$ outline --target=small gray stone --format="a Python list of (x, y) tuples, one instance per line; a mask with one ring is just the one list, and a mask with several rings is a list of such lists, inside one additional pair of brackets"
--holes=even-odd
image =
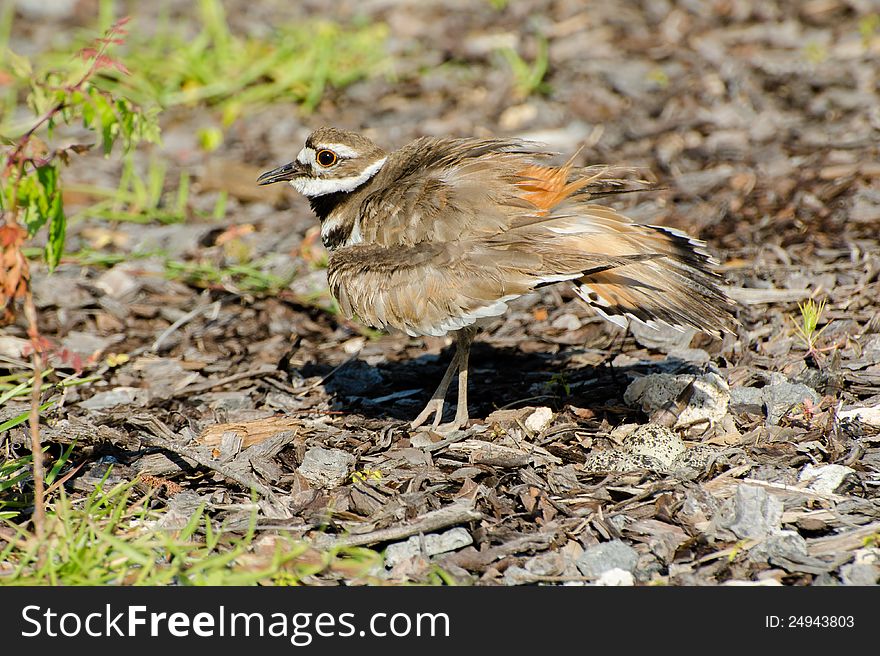
[(762, 487), (752, 485), (740, 484), (737, 489), (735, 496), (724, 503), (719, 511), (719, 523), (723, 528), (727, 528), (740, 538), (762, 539), (780, 531), (783, 508), (783, 502), (771, 495)]
[[(468, 531), (461, 527), (457, 527), (443, 533), (424, 534), (424, 556), (432, 556), (460, 549), (473, 543), (473, 539)], [(391, 569), (400, 563), (422, 554), (422, 538), (418, 535), (412, 537), (405, 541), (390, 544), (385, 551), (385, 566)]]
[(820, 397), (814, 390), (801, 383), (779, 382), (763, 387), (763, 398), (767, 411), (767, 423), (773, 425), (778, 424), (781, 418), (793, 407), (803, 403), (805, 399), (809, 399), (814, 403), (818, 403)]
[(866, 586), (872, 586), (877, 584), (880, 579), (880, 566), (874, 564), (864, 563), (852, 563), (841, 566), (840, 571), (841, 579), (845, 585)]
[(104, 410), (116, 407), (122, 405), (128, 405), (145, 406), (149, 399), (149, 394), (148, 390), (131, 387), (119, 387), (112, 390), (98, 393), (86, 400), (80, 403), (80, 407), (90, 410)]
[(510, 586), (526, 585), (535, 583), (534, 575), (526, 569), (519, 566), (514, 565), (509, 567), (505, 570), (503, 580), (505, 585)]
[(51, 306), (68, 309), (79, 308), (92, 304), (94, 300), (93, 296), (74, 278), (63, 275), (58, 271), (51, 276), (35, 273), (31, 283), (35, 305), (39, 308), (43, 308)]
[(524, 424), (527, 429), (534, 433), (539, 433), (546, 429), (549, 426), (553, 419), (553, 411), (548, 407), (538, 407), (526, 418)]
[(598, 586), (611, 587), (627, 587), (635, 585), (635, 579), (632, 573), (626, 571), (618, 568), (613, 568), (604, 572), (594, 584)]
[(66, 335), (62, 341), (62, 347), (81, 356), (85, 359), (92, 357), (97, 357), (113, 343), (121, 341), (122, 337), (104, 337), (89, 333), (75, 331), (71, 331)]
[(112, 268), (106, 271), (99, 276), (94, 283), (97, 288), (113, 298), (118, 299), (131, 298), (140, 290), (141, 286), (139, 280), (127, 270), (128, 266), (124, 263)]
[(587, 548), (577, 561), (577, 566), (584, 576), (593, 577), (599, 577), (605, 572), (616, 568), (630, 573), (634, 571), (639, 559), (638, 552), (620, 540), (614, 540), (609, 542), (598, 544)]
[(754, 546), (748, 553), (748, 558), (753, 562), (767, 562), (772, 559), (798, 562), (808, 557), (806, 540), (794, 531), (781, 531), (768, 537), (760, 543)]
[(730, 389), (730, 399), (729, 406), (731, 411), (739, 414), (748, 412), (749, 413), (759, 415), (763, 414), (764, 398), (762, 389), (753, 387), (744, 386)]
[(667, 468), (671, 466), (676, 459), (685, 452), (686, 448), (680, 437), (667, 427), (657, 424), (646, 424), (639, 427), (625, 439), (622, 449), (627, 452), (632, 454), (652, 457), (659, 461)]
[[(561, 553), (555, 552), (546, 552), (534, 556), (530, 558), (525, 562), (524, 567), (527, 571), (536, 576), (546, 577), (555, 576), (561, 576), (565, 574), (567, 568), (574, 563)], [(573, 574), (577, 575), (577, 570)]]
[(344, 451), (337, 449), (327, 449), (320, 447), (313, 447), (306, 451), (301, 464), (297, 471), (310, 483), (318, 487), (329, 488), (337, 487), (345, 483), (355, 464), (355, 457)]

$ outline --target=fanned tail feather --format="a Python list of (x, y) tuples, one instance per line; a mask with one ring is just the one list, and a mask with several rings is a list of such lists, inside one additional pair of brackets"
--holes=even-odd
[[(624, 188), (630, 181), (614, 176), (624, 169), (605, 167), (574, 169), (571, 160), (561, 167), (529, 166), (520, 173), (521, 197), (537, 208), (536, 217), (517, 226), (525, 230), (544, 229), (564, 251), (576, 250), (585, 254), (623, 257), (646, 256), (644, 260), (633, 260), (617, 267), (585, 272), (573, 283), (576, 294), (606, 319), (625, 328), (631, 319), (655, 328), (660, 323), (680, 328), (692, 327), (717, 336), (725, 332), (734, 332), (736, 322), (731, 313), (734, 305), (720, 287), (720, 277), (711, 269), (716, 262), (707, 252), (705, 243), (673, 228), (635, 224), (608, 207), (587, 203), (589, 199), (608, 194), (642, 190)], [(564, 203), (564, 210), (558, 213), (552, 211)]]

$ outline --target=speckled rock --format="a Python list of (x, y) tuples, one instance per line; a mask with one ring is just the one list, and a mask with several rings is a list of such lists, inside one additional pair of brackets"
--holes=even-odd
[(729, 404), (730, 410), (738, 414), (747, 412), (759, 415), (763, 414), (764, 399), (762, 389), (754, 387), (744, 386), (730, 389), (730, 399)]
[(667, 427), (657, 424), (646, 424), (637, 428), (634, 432), (627, 437), (623, 444), (622, 449), (631, 454), (651, 457), (659, 461), (667, 468), (671, 466), (675, 460), (685, 452), (686, 448), (680, 437)]
[(698, 444), (687, 448), (677, 456), (671, 465), (671, 470), (676, 470), (682, 468), (688, 468), (702, 471), (708, 466), (711, 461), (719, 452), (719, 448), (706, 444)]
[(653, 471), (659, 473), (664, 473), (668, 470), (662, 462), (651, 456), (634, 454), (617, 449), (610, 449), (589, 454), (582, 466), (585, 472), (625, 472), (643, 470)]
[(422, 555), (424, 546), (424, 555), (432, 556), (460, 549), (473, 543), (473, 539), (468, 531), (461, 527), (457, 527), (442, 533), (433, 533), (422, 536), (414, 536), (404, 541), (388, 545), (385, 552), (385, 566), (391, 568), (408, 559)]
[(624, 400), (628, 405), (639, 407), (649, 416), (661, 409), (669, 406), (692, 381), (694, 385), (693, 393), (687, 405), (678, 416), (674, 427), (684, 427), (706, 421), (714, 424), (719, 421), (726, 415), (730, 398), (730, 391), (726, 382), (717, 373), (711, 372), (700, 376), (661, 374), (653, 374), (637, 379), (629, 385), (624, 394)]

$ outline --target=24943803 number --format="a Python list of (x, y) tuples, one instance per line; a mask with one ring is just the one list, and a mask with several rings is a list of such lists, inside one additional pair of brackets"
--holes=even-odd
[(854, 627), (854, 616), (827, 616), (823, 615), (819, 616), (807, 616), (789, 616), (787, 624), (788, 628), (850, 628)]

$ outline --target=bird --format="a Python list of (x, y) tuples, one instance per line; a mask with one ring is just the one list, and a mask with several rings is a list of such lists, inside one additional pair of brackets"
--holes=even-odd
[[(565, 283), (600, 316), (624, 328), (632, 321), (656, 327), (694, 328), (718, 337), (736, 331), (733, 307), (705, 243), (669, 226), (638, 224), (608, 206), (595, 203), (595, 198), (625, 190), (617, 168), (605, 165), (576, 167), (573, 157), (559, 166), (543, 145), (515, 138), (421, 137), (390, 153), (362, 134), (333, 127), (319, 127), (309, 135), (293, 161), (261, 174), (258, 185), (286, 182), (307, 198), (321, 225), (319, 234), (329, 254), (327, 272), (329, 288), (343, 314), (379, 329), (397, 329), (411, 336), (454, 336), (456, 349), (439, 385), (421, 413), (410, 423), (413, 430), (426, 424), (441, 433), (464, 427), (469, 423), (467, 395), (469, 351), (479, 328), (507, 311), (509, 302), (547, 285)], [(457, 372), (458, 396), (454, 419), (441, 426), (447, 392)]]

